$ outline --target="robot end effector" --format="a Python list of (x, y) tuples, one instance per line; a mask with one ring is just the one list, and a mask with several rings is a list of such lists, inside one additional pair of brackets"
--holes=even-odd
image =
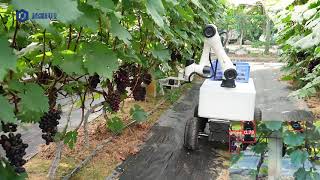
[(233, 64), (230, 59), (227, 55), (222, 45), (220, 37), (217, 28), (214, 24), (210, 24), (205, 27), (204, 32), (205, 39), (204, 40), (204, 45), (203, 50), (199, 64), (197, 64), (192, 60), (187, 60), (185, 68), (184, 77), (187, 81), (191, 81), (193, 79), (193, 75), (196, 74), (204, 78), (210, 78), (211, 66), (212, 66), (210, 56), (212, 50), (216, 55), (221, 66), (222, 71), (224, 75), (223, 77), (221, 87), (235, 88), (235, 80), (237, 76), (237, 72)]

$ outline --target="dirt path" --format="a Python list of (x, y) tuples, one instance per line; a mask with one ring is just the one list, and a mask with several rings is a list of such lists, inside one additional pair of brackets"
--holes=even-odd
[(227, 157), (223, 157), (223, 152), (214, 149), (214, 147), (205, 140), (200, 141), (200, 150), (192, 154), (182, 148), (183, 142), (184, 125), (187, 118), (193, 117), (193, 110), (197, 100), (200, 84), (197, 84), (181, 99), (174, 106), (161, 116), (158, 123), (154, 126), (150, 135), (150, 138), (139, 153), (138, 155), (129, 157), (127, 161), (118, 168), (119, 172), (124, 171), (120, 179), (171, 179), (175, 177), (174, 179), (209, 179), (212, 177), (218, 177), (219, 169), (210, 169), (210, 167), (215, 167), (228, 168), (225, 164)]
[[(210, 143), (204, 140), (200, 140), (200, 150), (192, 153), (186, 151), (183, 147), (183, 138), (184, 126), (187, 119), (193, 116), (194, 107), (197, 103), (198, 95), (200, 84), (197, 84), (169, 110), (161, 116), (158, 122), (153, 128), (149, 138), (138, 154), (130, 157), (119, 166), (113, 176), (108, 179), (116, 178), (120, 173), (120, 179), (127, 180), (142, 180), (146, 179), (159, 180), (174, 179), (189, 180), (198, 180), (217, 179), (219, 176), (225, 179), (229, 178), (227, 174), (223, 175), (224, 171), (228, 169), (228, 157), (226, 151), (215, 148), (215, 144)], [(281, 64), (277, 63), (252, 63), (252, 77), (254, 78), (257, 92), (257, 96), (256, 105), (262, 109), (264, 120), (279, 120), (284, 118), (284, 113), (299, 109), (307, 109), (304, 103), (295, 99), (291, 99), (287, 97), (291, 91), (285, 83), (279, 81)]]

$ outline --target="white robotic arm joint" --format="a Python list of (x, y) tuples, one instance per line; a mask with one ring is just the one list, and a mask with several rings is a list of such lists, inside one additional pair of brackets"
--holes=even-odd
[(210, 24), (205, 27), (204, 32), (205, 39), (204, 40), (204, 45), (203, 50), (199, 64), (194, 63), (194, 60), (187, 61), (185, 69), (185, 73), (184, 75), (186, 80), (192, 80), (194, 74), (197, 74), (204, 78), (209, 78), (208, 74), (210, 75), (211, 60), (210, 57), (212, 51), (215, 53), (221, 66), (224, 75), (221, 86), (229, 88), (235, 88), (235, 80), (237, 76), (237, 72), (233, 64), (230, 59), (227, 55), (222, 45), (220, 37), (217, 28), (214, 24)]

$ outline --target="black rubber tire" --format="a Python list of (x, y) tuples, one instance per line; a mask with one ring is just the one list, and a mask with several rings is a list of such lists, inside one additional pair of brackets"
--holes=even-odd
[(199, 126), (199, 122), (197, 118), (193, 117), (193, 118), (188, 119), (185, 126), (184, 137), (184, 147), (189, 150), (197, 150), (198, 148), (198, 136)]
[(196, 105), (196, 106), (194, 110), (194, 117), (198, 117), (198, 109), (199, 105)]
[(199, 122), (198, 121), (199, 127), (199, 131), (205, 132), (204, 131), (204, 130), (206, 126), (207, 122), (208, 124), (208, 120), (207, 118), (203, 118), (198, 116), (198, 106), (197, 104), (194, 110), (194, 117), (196, 117)]
[(255, 108), (254, 113), (254, 119), (257, 123), (257, 121), (261, 121), (262, 119), (262, 112), (260, 108)]

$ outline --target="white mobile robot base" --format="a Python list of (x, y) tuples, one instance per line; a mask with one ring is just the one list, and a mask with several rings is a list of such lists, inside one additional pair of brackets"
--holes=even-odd
[[(220, 39), (216, 26), (212, 24), (210, 24), (205, 27), (204, 34), (205, 38), (203, 52), (199, 64), (197, 64), (192, 60), (187, 61), (184, 76), (185, 80), (190, 81), (193, 79), (194, 73), (204, 78), (210, 78), (212, 63), (210, 57), (211, 50), (215, 53), (221, 66), (223, 73), (223, 77), (222, 81), (215, 81), (210, 79), (206, 79), (200, 88), (199, 102), (194, 111), (194, 117), (188, 120), (185, 127), (184, 138), (184, 145), (187, 149), (194, 150), (198, 147), (198, 135), (204, 135), (208, 136), (209, 141), (219, 141), (225, 143), (229, 142), (229, 133), (230, 123), (233, 121), (242, 121), (251, 122), (255, 120), (261, 120), (261, 111), (255, 107), (255, 102), (256, 92), (253, 80), (250, 77), (248, 83), (239, 83), (235, 81), (237, 74), (235, 67), (225, 52)], [(209, 134), (203, 134), (207, 123), (209, 123)], [(245, 126), (245, 130), (253, 130), (252, 126)]]

